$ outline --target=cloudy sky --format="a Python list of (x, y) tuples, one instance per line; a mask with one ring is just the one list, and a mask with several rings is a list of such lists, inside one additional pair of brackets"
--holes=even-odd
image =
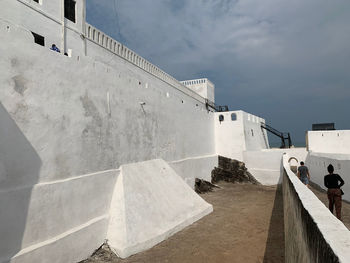
[(87, 18), (88, 22), (110, 35), (179, 80), (207, 77), (216, 84), (216, 104), (221, 105), (228, 105), (231, 110), (241, 109), (265, 118), (269, 124), (282, 131), (292, 132), (292, 139), (297, 143), (304, 142), (305, 131), (311, 129), (312, 123), (325, 122), (335, 122), (338, 129), (350, 129), (350, 0), (344, 0), (166, 0), (87, 0)]

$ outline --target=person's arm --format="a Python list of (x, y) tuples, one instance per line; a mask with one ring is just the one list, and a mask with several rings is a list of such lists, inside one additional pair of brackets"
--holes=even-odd
[(297, 175), (300, 180), (300, 173), (298, 169)]
[(344, 181), (340, 176), (341, 175), (338, 175), (338, 179), (340, 182), (339, 188), (340, 187), (341, 187), (345, 184)]
[(326, 175), (324, 178), (324, 184), (327, 189), (328, 187), (328, 182), (326, 178)]

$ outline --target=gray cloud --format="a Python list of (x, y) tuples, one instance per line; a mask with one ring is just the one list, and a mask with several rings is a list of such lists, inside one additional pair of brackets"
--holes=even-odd
[(350, 94), (350, 26), (350, 2), (346, 0), (327, 1), (323, 0), (296, 0), (292, 1), (274, 0), (235, 0), (120, 0), (116, 0), (116, 11), (112, 0), (89, 0), (88, 5), (88, 21), (134, 50), (180, 80), (201, 77), (209, 77), (216, 85), (216, 99), (218, 104), (228, 104), (231, 109), (242, 109), (261, 116), (278, 129), (291, 131), (296, 141), (304, 141), (304, 132), (310, 128), (312, 123), (335, 121), (338, 128), (350, 128), (348, 115)]

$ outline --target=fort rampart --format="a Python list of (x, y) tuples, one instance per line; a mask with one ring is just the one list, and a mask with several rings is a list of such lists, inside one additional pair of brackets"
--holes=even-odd
[(324, 205), (296, 176), (290, 169), (288, 162), (289, 157), (286, 153), (283, 157), (283, 195), (285, 238), (285, 263), (303, 262), (308, 263), (317, 262), (321, 263), (340, 262), (346, 263), (350, 257), (350, 233), (346, 227), (334, 216), (330, 212)]

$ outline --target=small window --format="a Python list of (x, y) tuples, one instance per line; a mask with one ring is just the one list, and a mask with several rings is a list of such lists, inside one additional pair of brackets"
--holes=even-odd
[(237, 115), (234, 113), (231, 114), (231, 119), (232, 121), (236, 121), (237, 119)]
[(34, 42), (39, 45), (44, 46), (45, 46), (45, 38), (42, 36), (33, 32), (32, 33), (34, 37)]
[(220, 122), (224, 121), (224, 116), (223, 115), (219, 115), (219, 120)]
[(76, 2), (73, 0), (64, 0), (64, 14), (65, 18), (66, 18), (75, 23), (76, 21), (76, 11), (75, 13), (76, 6)]
[(252, 128), (251, 131), (252, 136), (254, 136), (254, 132)]

